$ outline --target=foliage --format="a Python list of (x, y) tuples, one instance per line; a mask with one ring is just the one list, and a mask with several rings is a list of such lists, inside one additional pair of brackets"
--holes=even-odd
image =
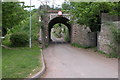
[(6, 30), (11, 28), (19, 24), (20, 22), (21, 24), (21, 21), (25, 19), (27, 15), (28, 11), (26, 10), (24, 10), (24, 3), (16, 2), (2, 2), (2, 24), (3, 22), (2, 26), (4, 33), (3, 31), (4, 34), (2, 35), (5, 35), (7, 31)]
[(114, 58), (119, 58), (118, 51), (118, 46), (120, 43), (120, 29), (118, 29), (118, 25), (115, 24), (115, 23), (109, 22), (108, 22), (104, 23), (104, 24), (110, 27), (107, 28), (111, 30), (110, 31), (112, 35), (113, 36), (109, 36), (113, 39), (111, 43), (105, 45), (108, 46), (111, 50), (111, 52), (109, 53), (105, 53), (102, 51), (97, 51), (99, 52), (106, 55), (107, 57)]
[(70, 10), (71, 8), (71, 4), (70, 6), (69, 2), (64, 2), (62, 5), (62, 9), (65, 10)]
[[(38, 18), (38, 13), (36, 12), (34, 12), (32, 16), (31, 30), (33, 31), (31, 31), (32, 35), (32, 40), (38, 40), (38, 33), (40, 29), (40, 24), (38, 19), (39, 17)], [(29, 20), (29, 16), (24, 23), (19, 26), (23, 26), (21, 27), (19, 27), (22, 32), (24, 31), (25, 32), (28, 34), (29, 34), (29, 26), (30, 28)]]
[(21, 47), (14, 49), (12, 49), (2, 48), (3, 53), (2, 56), (2, 63), (3, 61), (2, 68), (2, 78), (25, 78), (29, 76), (31, 72), (32, 75), (37, 73), (38, 72), (39, 72), (42, 67), (42, 64), (40, 58), (41, 53), (40, 50), (38, 43), (35, 44), (31, 47), (33, 48), (26, 47), (22, 47), (21, 49)]
[(120, 58), (118, 53), (112, 52), (114, 53), (110, 53), (109, 56), (108, 54), (109, 58)]
[(120, 2), (115, 2), (111, 4), (112, 6), (112, 8), (110, 12), (108, 12), (112, 15), (115, 15), (120, 16)]
[(62, 30), (60, 25), (62, 24), (55, 24), (53, 28), (54, 28), (53, 35), (57, 38), (61, 38), (62, 36)]
[(70, 41), (70, 36), (69, 32), (70, 34), (68, 27), (64, 25), (61, 26), (63, 26), (63, 30), (62, 33), (64, 33), (64, 40), (66, 41)]
[(67, 27), (68, 26), (66, 26), (63, 24), (57, 23), (59, 24), (55, 24), (53, 28), (54, 28), (53, 35), (58, 38), (62, 38), (60, 37), (64, 38), (65, 41), (69, 41), (69, 31)]
[(15, 33), (10, 36), (10, 39), (12, 46), (26, 46), (28, 43), (28, 35), (26, 33), (22, 33), (18, 32), (20, 33)]
[[(38, 40), (38, 33), (40, 29), (40, 27), (41, 23), (40, 25), (38, 18), (39, 19), (37, 11), (33, 13), (32, 16), (32, 21), (31, 25), (32, 29), (31, 28), (32, 32), (31, 30), (32, 36), (32, 40)], [(29, 25), (30, 27), (29, 21), (29, 17), (28, 17), (23, 24), (20, 25), (23, 26), (19, 29), (21, 29), (21, 31), (27, 32), (25, 33), (29, 34)]]
[(118, 30), (113, 30), (113, 35), (114, 39), (118, 42), (116, 43), (120, 43), (120, 29), (116, 29)]
[(71, 6), (70, 2), (65, 1), (62, 5), (62, 8), (61, 9), (63, 13), (66, 12), (64, 13), (69, 13), (72, 8), (73, 10), (72, 4)]
[[(6, 33), (5, 38), (3, 41), (3, 44), (9, 46), (11, 44), (10, 41), (10, 35), (18, 32), (23, 33), (29, 34), (29, 24), (30, 26), (29, 21), (29, 17), (25, 18), (27, 19), (22, 20), (20, 24), (13, 27), (14, 28), (8, 29), (7, 35)], [(34, 40), (38, 40), (38, 34), (40, 27), (39, 29), (38, 15), (36, 11), (33, 12), (32, 10), (33, 14), (32, 12), (32, 32), (31, 30), (32, 34), (32, 38), (33, 42)]]
[[(118, 15), (117, 11), (118, 9), (118, 4), (117, 3), (105, 2), (71, 2), (71, 4), (73, 7), (73, 9), (71, 9), (71, 13), (72, 12), (74, 16), (72, 17), (74, 18), (78, 21), (76, 22), (82, 25), (86, 25), (90, 27), (91, 31), (96, 32), (96, 31), (100, 31), (101, 17), (101, 13), (116, 13)], [(117, 8), (117, 10), (115, 9), (112, 8)]]
[(93, 47), (83, 46), (81, 45), (76, 43), (72, 43), (71, 45), (78, 48), (82, 48), (87, 49), (87, 48), (91, 48)]
[(102, 52), (104, 51), (97, 50), (99, 53), (104, 54), (108, 54), (104, 52)]
[(10, 38), (10, 34), (6, 34), (4, 40), (3, 38), (2, 44), (7, 46), (11, 46)]
[(69, 36), (67, 36), (63, 39), (68, 42), (69, 40), (70, 42), (70, 40)]
[(113, 58), (119, 58), (119, 55), (116, 53), (106, 53), (102, 51), (98, 50), (97, 51), (97, 52), (106, 56), (106, 57)]
[(114, 41), (115, 40), (119, 45), (120, 43), (120, 29), (117, 28), (118, 25), (116, 25), (112, 23), (105, 23), (108, 24), (110, 27), (110, 29), (112, 33)]
[(43, 8), (43, 10), (48, 9), (48, 10), (53, 9), (48, 5), (40, 5), (39, 8), (40, 9), (42, 10)]

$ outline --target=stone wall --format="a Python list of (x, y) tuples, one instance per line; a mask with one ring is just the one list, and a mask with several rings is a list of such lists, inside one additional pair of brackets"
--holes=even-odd
[[(102, 19), (101, 23), (102, 21), (101, 27), (101, 31), (96, 34), (95, 32), (91, 32), (91, 31), (88, 26), (87, 28), (85, 25), (80, 25), (74, 22), (75, 23), (71, 25), (71, 43), (76, 43), (81, 45), (82, 46), (90, 47), (97, 46), (98, 50), (102, 51), (106, 53), (110, 53), (113, 52), (113, 48), (113, 47), (116, 48), (116, 49), (118, 48), (117, 45), (114, 40), (113, 37), (112, 33), (108, 24), (106, 23), (110, 23), (115, 24), (118, 26), (116, 27), (120, 27), (120, 21), (117, 21), (120, 19), (116, 16), (111, 16), (105, 13), (106, 14), (102, 14), (101, 19)], [(45, 33), (44, 38), (45, 38), (44, 41), (45, 39), (45, 44), (49, 43), (49, 34), (48, 25), (50, 21), (50, 13), (47, 13), (45, 17), (44, 15), (44, 30), (42, 30), (40, 34), (43, 33)], [(41, 35), (39, 39), (40, 41), (41, 37)], [(112, 47), (110, 46), (114, 46)], [(43, 39), (43, 36), (42, 37)]]
[(81, 45), (82, 46), (91, 47), (96, 46), (96, 33), (90, 31), (92, 30), (88, 29), (90, 28), (83, 25), (74, 24), (73, 26), (72, 24), (72, 34), (71, 43), (76, 43)]
[(49, 15), (51, 14), (47, 13), (46, 14), (44, 17), (44, 25), (45, 33), (44, 31), (45, 35), (45, 43), (48, 44), (49, 42), (49, 34), (48, 25), (50, 21), (50, 16)]
[(114, 51), (118, 49), (118, 45), (114, 39), (113, 38), (113, 34), (111, 30), (111, 26), (114, 25), (117, 27), (115, 28), (120, 28), (120, 21), (116, 21), (119, 20), (115, 15), (115, 17), (107, 14), (102, 14), (102, 19), (101, 30), (102, 31), (98, 32), (98, 38), (97, 42), (98, 40), (97, 45), (98, 50), (102, 51), (106, 53), (111, 53), (116, 52)]
[(102, 51), (106, 53), (111, 53), (112, 52), (112, 48), (109, 46), (113, 45), (114, 40), (113, 42), (113, 40), (112, 33), (108, 25), (104, 24), (102, 24), (101, 27), (101, 32), (98, 32), (98, 41), (97, 46), (98, 50)]
[(117, 16), (114, 15), (110, 15), (107, 13), (102, 13), (101, 17), (102, 19), (102, 23), (108, 21), (120, 21), (120, 16), (115, 15)]
[[(56, 17), (60, 17), (58, 15), (54, 15), (58, 13), (56, 12), (52, 13), (50, 12), (45, 14), (47, 15), (45, 16), (44, 17), (44, 22), (45, 32), (44, 32), (46, 37), (45, 40), (46, 44), (49, 44), (50, 39), (49, 36), (49, 25), (50, 21)], [(67, 17), (65, 18), (69, 19), (69, 14), (63, 14), (63, 17)], [(54, 14), (53, 18), (52, 16), (50, 20), (50, 15), (53, 14)]]

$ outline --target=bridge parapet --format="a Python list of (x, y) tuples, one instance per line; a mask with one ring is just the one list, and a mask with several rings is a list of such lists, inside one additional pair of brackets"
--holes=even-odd
[[(50, 20), (51, 20), (56, 17), (58, 17), (60, 16), (56, 13), (50, 13)], [(70, 20), (70, 14), (62, 14), (61, 18), (62, 17), (65, 17)]]

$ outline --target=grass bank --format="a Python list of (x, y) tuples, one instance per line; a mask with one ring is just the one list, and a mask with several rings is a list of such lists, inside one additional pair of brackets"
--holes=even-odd
[(34, 45), (32, 48), (26, 47), (24, 47), (13, 49), (2, 48), (2, 77), (5, 78), (25, 78), (29, 76), (30, 76), (30, 74), (32, 75), (38, 72), (38, 70), (39, 72), (42, 66), (41, 59), (40, 61), (41, 56), (40, 49), (38, 45)]
[(75, 43), (73, 43), (70, 45), (78, 48), (82, 48), (86, 49), (91, 48), (95, 48), (93, 47), (83, 46), (79, 44)]

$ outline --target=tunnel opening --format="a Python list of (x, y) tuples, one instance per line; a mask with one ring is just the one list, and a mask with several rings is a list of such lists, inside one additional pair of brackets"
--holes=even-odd
[(51, 35), (52, 30), (56, 24), (60, 24), (59, 25), (63, 24), (67, 27), (69, 34), (68, 32), (69, 36), (69, 41), (66, 42), (69, 43), (71, 42), (71, 26), (69, 22), (69, 19), (65, 18), (67, 17), (63, 17), (59, 16), (61, 17), (56, 17), (51, 20), (48, 25), (48, 29), (49, 33), (48, 31), (49, 37), (49, 42), (52, 42)]
[(58, 23), (56, 24), (55, 24), (51, 30), (50, 35), (50, 39), (53, 41), (51, 42), (57, 43), (55, 42), (60, 43), (65, 43), (69, 42), (70, 38), (69, 31), (68, 27), (63, 24), (59, 23)]

